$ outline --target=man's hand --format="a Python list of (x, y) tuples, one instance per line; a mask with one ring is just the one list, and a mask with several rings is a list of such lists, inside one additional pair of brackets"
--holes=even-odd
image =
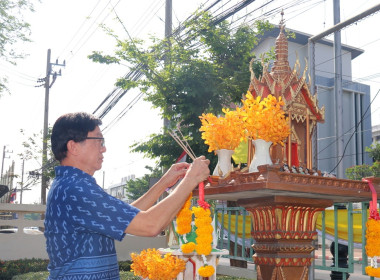
[(186, 178), (191, 179), (195, 181), (195, 186), (196, 186), (201, 182), (205, 181), (208, 177), (210, 174), (209, 166), (210, 162), (210, 160), (206, 159), (205, 156), (200, 156), (194, 160), (186, 174)]
[(177, 180), (179, 180), (184, 177), (187, 172), (189, 167), (190, 167), (190, 164), (185, 162), (180, 162), (182, 163), (177, 163), (172, 165), (168, 171), (163, 175), (161, 179), (167, 188), (171, 187), (179, 181)]

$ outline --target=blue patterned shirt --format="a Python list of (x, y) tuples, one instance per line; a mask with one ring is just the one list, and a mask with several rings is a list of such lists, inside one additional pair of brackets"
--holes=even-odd
[(98, 185), (92, 176), (76, 168), (68, 166), (59, 166), (55, 168), (56, 177), (53, 182), (48, 195), (45, 222), (45, 232), (47, 251), (50, 261), (48, 267), (50, 274), (48, 279), (52, 280), (119, 279), (119, 270), (115, 247), (114, 239), (121, 241), (125, 235), (124, 231), (140, 210), (109, 195)]

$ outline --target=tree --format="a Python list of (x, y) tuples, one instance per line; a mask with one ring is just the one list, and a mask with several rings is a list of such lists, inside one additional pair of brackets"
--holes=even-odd
[(150, 186), (151, 179), (159, 178), (163, 175), (161, 169), (156, 168), (154, 169), (148, 166), (144, 167), (152, 172), (150, 174), (146, 174), (141, 178), (137, 178), (133, 180), (128, 181), (126, 184), (126, 190), (128, 194), (128, 198), (133, 200), (134, 201), (141, 197), (143, 194), (147, 192)]
[[(16, 64), (17, 59), (25, 57), (25, 54), (19, 52), (14, 49), (15, 43), (20, 42), (30, 42), (29, 35), (30, 37), (30, 25), (23, 20), (22, 14), (26, 11), (34, 11), (33, 5), (31, 1), (27, 0), (21, 0), (17, 1), (13, 0), (2, 0), (0, 3), (0, 23), (1, 21), (0, 30), (0, 58), (12, 64)], [(3, 76), (4, 77), (0, 77), (0, 93), (8, 90), (6, 86), (7, 78)]]
[(380, 162), (380, 142), (377, 142), (372, 144), (370, 145), (372, 146), (364, 148), (366, 152), (368, 152), (370, 158), (372, 158), (374, 162)]
[[(220, 114), (222, 107), (232, 106), (239, 102), (248, 89), (250, 78), (249, 63), (254, 56), (251, 51), (257, 43), (257, 35), (270, 28), (269, 22), (258, 22), (253, 26), (241, 25), (235, 30), (225, 21), (214, 26), (210, 13), (198, 13), (189, 21), (184, 24), (184, 32), (175, 34), (167, 41), (153, 38), (151, 46), (145, 47), (144, 42), (136, 39), (122, 40), (110, 30), (107, 31), (117, 40), (117, 52), (113, 55), (105, 55), (100, 52), (94, 52), (89, 56), (93, 61), (103, 63), (126, 63), (130, 66), (131, 72), (136, 71), (144, 75), (140, 80), (129, 77), (124, 77), (117, 80), (116, 85), (126, 90), (136, 88), (145, 94), (145, 99), (161, 110), (162, 116), (170, 121), (169, 130), (175, 130), (179, 124), (183, 134), (196, 155), (205, 155), (212, 160), (212, 165), (216, 163), (216, 156), (207, 152), (208, 148), (201, 138), (199, 117), (202, 113), (211, 112), (215, 114)], [(146, 142), (133, 144), (133, 151), (140, 152), (153, 159), (159, 158), (161, 166), (166, 167), (170, 166), (183, 150), (177, 145), (166, 130), (163, 134), (155, 134)], [(253, 64), (255, 75), (259, 76), (262, 71), (260, 60)]]
[(371, 147), (366, 147), (365, 150), (373, 160), (374, 161), (373, 165), (368, 165), (368, 164), (353, 166), (349, 168), (346, 169), (346, 174), (347, 178), (354, 180), (360, 180), (365, 177), (369, 177), (372, 176), (376, 177), (380, 177), (380, 143), (375, 143), (370, 146)]
[[(42, 136), (42, 132), (37, 133), (33, 133), (31, 136), (27, 136), (26, 140), (22, 142), (24, 149), (22, 153), (18, 154), (21, 160), (29, 161), (30, 160), (34, 160), (39, 163), (43, 162), (42, 161), (42, 148), (39, 143), (41, 143)], [(47, 138), (43, 141), (47, 141), (47, 145), (49, 153), (48, 154), (48, 167), (44, 171), (44, 175), (50, 180), (54, 179), (55, 174), (54, 167), (58, 165), (58, 162), (55, 160), (51, 150), (51, 144), (50, 140), (51, 132), (52, 128), (49, 128)], [(43, 168), (37, 168), (37, 169), (29, 172), (29, 176), (31, 180), (28, 185), (34, 185), (38, 183), (42, 175), (41, 172)], [(26, 138), (25, 132), (22, 128), (19, 132)]]

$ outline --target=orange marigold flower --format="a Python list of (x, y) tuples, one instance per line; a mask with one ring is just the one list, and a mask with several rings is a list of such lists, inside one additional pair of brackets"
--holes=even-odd
[(187, 243), (182, 245), (181, 247), (181, 251), (186, 254), (193, 252), (195, 250), (196, 244), (193, 242), (189, 242)]
[(155, 249), (148, 249), (144, 250), (139, 254), (132, 253), (131, 255), (133, 263), (131, 264), (131, 268), (135, 275), (152, 280), (160, 280), (175, 279), (179, 273), (185, 269), (186, 265), (185, 261), (174, 256), (168, 253), (163, 256)]
[(366, 274), (370, 276), (376, 277), (380, 277), (380, 268), (376, 268), (369, 266), (368, 265), (365, 269)]
[(200, 267), (198, 270), (199, 275), (203, 277), (208, 277), (212, 276), (215, 272), (215, 270), (213, 266), (208, 265), (206, 266)]

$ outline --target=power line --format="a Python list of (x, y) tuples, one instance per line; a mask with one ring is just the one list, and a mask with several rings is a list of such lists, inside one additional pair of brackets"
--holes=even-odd
[(72, 42), (73, 42), (75, 38), (79, 33), (84, 26), (85, 24), (91, 16), (101, 1), (102, 0), (98, 0), (98, 1), (87, 17), (84, 20), (75, 33), (72, 37), (70, 41), (69, 41), (61, 52), (61, 54), (57, 57), (60, 57), (66, 50), (71, 43)]
[[(102, 112), (98, 113), (98, 117), (102, 118), (116, 105), (125, 94), (128, 90), (120, 91), (115, 95), (116, 90), (114, 89), (111, 93), (107, 95), (107, 96), (96, 109), (94, 112), (95, 114), (100, 108), (100, 107), (104, 105), (106, 101), (110, 100), (109, 104), (104, 108)], [(234, 6), (222, 15), (224, 19), (231, 16), (239, 11), (254, 0), (246, 0)], [(134, 70), (129, 72), (124, 78), (132, 77), (132, 80), (137, 81), (144, 75), (140, 72), (139, 74), (139, 69), (141, 69), (142, 65), (138, 65)], [(172, 32), (178, 34), (179, 30), (183, 30), (180, 25), (179, 29)], [(213, 24), (217, 24), (219, 19), (220, 18), (216, 18), (213, 22)], [(194, 15), (186, 19), (187, 21), (194, 17)], [(210, 4), (212, 5), (205, 9), (210, 9), (211, 6), (214, 6), (214, 4)], [(126, 114), (120, 114), (123, 116)], [(114, 97), (111, 99), (112, 95)], [(218, 2), (220, 1), (215, 1)]]
[[(280, 11), (280, 9), (291, 9), (296, 7), (297, 9), (287, 13), (294, 13), (298, 11), (299, 13), (294, 16), (293, 18), (307, 11), (324, 2), (324, 1), (301, 0), (302, 1), (294, 1), (290, 2), (266, 12), (260, 17), (268, 17)], [(231, 16), (235, 14), (230, 11), (235, 11), (235, 13), (240, 10), (246, 4), (253, 2), (254, 1), (244, 1), (241, 3), (233, 6), (220, 13), (216, 16), (214, 16), (214, 22), (220, 22), (218, 16), (223, 17), (227, 15)], [(113, 99), (112, 103), (103, 110), (102, 116), (104, 116), (112, 109), (125, 93), (125, 91), (120, 91), (120, 93)], [(106, 99), (102, 101), (101, 105), (99, 105), (96, 111), (102, 106), (103, 106), (108, 99), (114, 94), (116, 89), (114, 89), (111, 94), (107, 95)], [(173, 30), (173, 34), (178, 34), (185, 29), (180, 25), (174, 32)], [(215, 5), (221, 1), (216, 1), (204, 10), (209, 9), (217, 6)], [(255, 11), (246, 12), (245, 17), (248, 13), (252, 13), (267, 5), (266, 3), (260, 7), (253, 10)], [(233, 24), (239, 20), (243, 18), (243, 16), (235, 20), (230, 23)], [(302, 4), (308, 4), (309, 6), (303, 8), (299, 6)], [(179, 36), (183, 39), (183, 33)], [(188, 33), (184, 34), (190, 37)], [(222, 5), (224, 6), (227, 4), (225, 3)], [(221, 9), (220, 7), (215, 10)], [(187, 20), (191, 19), (190, 16)], [(199, 45), (196, 46), (199, 47)]]

